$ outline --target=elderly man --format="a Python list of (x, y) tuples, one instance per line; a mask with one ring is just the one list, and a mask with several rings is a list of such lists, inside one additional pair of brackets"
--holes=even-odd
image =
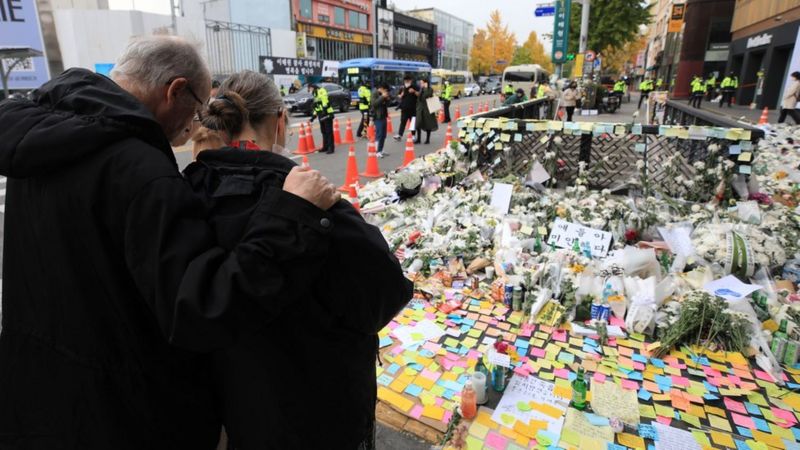
[(0, 103), (0, 174), (9, 177), (4, 252), (3, 326), (0, 338), (0, 449), (214, 449), (220, 434), (203, 353), (233, 341), (242, 305), (259, 307), (271, 315), (289, 307), (277, 293), (285, 286), (281, 268), (309, 246), (326, 248), (331, 219), (327, 211), (339, 198), (333, 186), (316, 171), (293, 169), (281, 189), (265, 188), (237, 247), (228, 253), (220, 247), (205, 217), (206, 209), (180, 174), (169, 143), (187, 129), (206, 104), (211, 84), (209, 73), (195, 46), (177, 37), (145, 37), (132, 42), (115, 66), (111, 80), (82, 69), (69, 70), (37, 90), (30, 99)]

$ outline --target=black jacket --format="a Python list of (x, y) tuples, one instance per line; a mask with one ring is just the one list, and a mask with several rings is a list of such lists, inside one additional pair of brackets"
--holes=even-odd
[[(410, 87), (401, 86), (400, 93), (403, 95), (400, 99), (400, 109), (410, 115), (415, 115), (416, 111), (417, 104), (419, 91), (419, 86), (413, 83), (412, 83)], [(414, 89), (415, 93), (408, 92), (410, 89)]]
[[(346, 202), (342, 201), (328, 211), (332, 225), (327, 244), (302, 248), (302, 255), (287, 263), (285, 270), (287, 281), (283, 295), (287, 305), (274, 322), (256, 309), (240, 317), (238, 328), (241, 332), (235, 345), (215, 353), (214, 362), (225, 427), (236, 450), (353, 449), (367, 438), (373, 427), (376, 396), (376, 376), (377, 332), (387, 324), (411, 298), (413, 284), (404, 277), (401, 267), (378, 230), (369, 224)], [(197, 193), (208, 200), (213, 229), (224, 248), (236, 248), (261, 191), (272, 186), (280, 186), (295, 163), (271, 152), (228, 149), (201, 152), (196, 162), (187, 167), (185, 174)]]
[(220, 433), (212, 397), (209, 352), (234, 342), (236, 317), (255, 304), (266, 317), (275, 317), (283, 307), (284, 262), (295, 257), (300, 247), (324, 245), (329, 229), (319, 223), (329, 215), (304, 200), (274, 188), (264, 192), (239, 244), (231, 249), (222, 248), (206, 220), (207, 210), (178, 170), (170, 144), (148, 109), (107, 78), (79, 69), (65, 72), (35, 92), (32, 99), (0, 103), (0, 174), (8, 176), (3, 274), (3, 327), (0, 336), (0, 449), (136, 449), (214, 449)]

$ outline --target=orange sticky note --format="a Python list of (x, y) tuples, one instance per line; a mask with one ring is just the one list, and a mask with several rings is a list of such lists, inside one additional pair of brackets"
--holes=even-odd
[(403, 412), (408, 412), (413, 407), (414, 402), (397, 393), (390, 390), (382, 386), (378, 386), (378, 398), (383, 401), (387, 402), (398, 409)]
[(541, 404), (531, 401), (530, 406), (534, 409), (542, 413), (555, 419), (560, 418), (564, 413), (564, 411), (550, 405), (545, 404)]
[(645, 449), (645, 442), (641, 437), (637, 436), (627, 433), (618, 433), (617, 436), (617, 440), (619, 444), (632, 448), (637, 449)]
[(444, 415), (445, 411), (442, 407), (435, 405), (428, 405), (423, 408), (422, 415), (436, 420), (442, 420)]

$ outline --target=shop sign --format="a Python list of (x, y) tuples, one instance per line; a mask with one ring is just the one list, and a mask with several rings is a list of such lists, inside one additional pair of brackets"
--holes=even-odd
[(751, 48), (758, 47), (771, 44), (772, 35), (767, 33), (760, 34), (762, 35), (755, 36), (748, 38), (746, 48)]

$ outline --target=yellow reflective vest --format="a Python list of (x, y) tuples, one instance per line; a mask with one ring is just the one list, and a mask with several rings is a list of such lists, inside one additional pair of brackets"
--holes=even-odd
[(322, 118), (327, 115), (331, 115), (335, 112), (329, 101), (327, 90), (319, 86), (314, 92), (314, 108), (313, 110), (314, 116)]
[(441, 95), (442, 100), (446, 101), (450, 101), (452, 98), (452, 85), (448, 83), (448, 84), (445, 85)]
[(358, 91), (359, 103), (359, 111), (368, 111), (370, 107), (371, 93), (370, 89), (365, 86), (361, 86)]

